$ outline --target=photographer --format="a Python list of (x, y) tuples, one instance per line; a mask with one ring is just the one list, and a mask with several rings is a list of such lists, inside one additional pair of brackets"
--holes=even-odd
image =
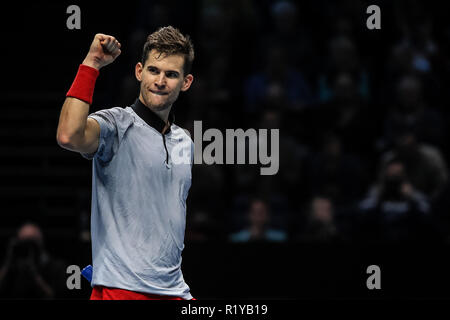
[(44, 247), (43, 237), (41, 229), (36, 225), (32, 223), (26, 223), (19, 228), (16, 236), (10, 240), (7, 250), (5, 262), (0, 271), (0, 298), (7, 299), (50, 299), (61, 298), (65, 288), (65, 273), (64, 264), (60, 261), (54, 259), (47, 253)]
[(358, 208), (360, 212), (359, 220), (360, 226), (359, 231), (361, 236), (371, 241), (378, 240), (391, 242), (416, 240), (428, 230), (430, 214), (430, 204), (428, 198), (423, 194), (416, 190), (409, 180), (406, 174), (404, 164), (398, 159), (394, 158), (383, 168), (380, 180), (369, 192), (368, 196), (364, 200), (359, 203)]

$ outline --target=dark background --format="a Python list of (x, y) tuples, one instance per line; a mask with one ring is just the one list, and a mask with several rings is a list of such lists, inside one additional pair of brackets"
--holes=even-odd
[[(0, 198), (2, 219), (0, 225), (0, 258), (5, 256), (9, 240), (24, 222), (33, 221), (43, 229), (47, 251), (68, 265), (85, 266), (91, 262), (89, 231), (91, 163), (75, 153), (60, 148), (55, 141), (60, 107), (96, 32), (115, 36), (122, 43), (122, 54), (114, 63), (102, 69), (96, 87), (92, 111), (131, 104), (138, 95), (138, 84), (134, 77), (134, 66), (139, 59), (146, 36), (161, 26), (172, 25), (191, 36), (195, 45), (194, 82), (188, 93), (181, 94), (174, 107), (177, 124), (192, 131), (194, 120), (203, 120), (203, 128), (278, 128), (280, 132), (280, 169), (276, 176), (259, 176), (259, 165), (195, 165), (188, 203), (186, 239), (182, 270), (194, 296), (200, 299), (232, 298), (377, 297), (447, 297), (449, 238), (448, 137), (449, 53), (450, 27), (448, 9), (442, 2), (428, 1), (165, 1), (12, 3), (2, 10), (0, 19), (2, 70), (0, 135), (1, 139)], [(366, 267), (378, 264), (382, 271), (382, 291), (374, 292), (366, 289)], [(66, 9), (71, 3), (81, 7), (81, 30), (68, 30)], [(368, 30), (366, 9), (372, 3), (381, 7), (381, 30)], [(91, 290), (83, 279), (82, 290), (69, 291), (64, 298), (87, 299)], [(402, 171), (401, 180), (388, 180), (390, 169)], [(248, 238), (246, 230), (257, 230), (258, 236)], [(404, 184), (409, 186), (410, 193), (400, 192)]]

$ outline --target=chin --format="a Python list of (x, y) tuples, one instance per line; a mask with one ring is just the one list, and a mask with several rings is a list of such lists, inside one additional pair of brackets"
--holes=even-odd
[(158, 111), (162, 111), (170, 107), (170, 104), (169, 104), (165, 102), (157, 101), (153, 101), (153, 99), (145, 99), (144, 97), (144, 101), (146, 105), (146, 106), (153, 110)]
[(149, 101), (150, 103), (148, 105), (149, 108), (155, 111), (163, 111), (169, 108), (170, 108), (170, 104), (164, 103), (155, 103), (151, 101)]

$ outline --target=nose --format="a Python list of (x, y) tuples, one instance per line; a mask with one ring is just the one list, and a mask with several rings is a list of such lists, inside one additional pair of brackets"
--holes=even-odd
[(154, 83), (158, 88), (159, 89), (164, 88), (166, 84), (166, 78), (164, 73), (162, 71), (156, 78)]

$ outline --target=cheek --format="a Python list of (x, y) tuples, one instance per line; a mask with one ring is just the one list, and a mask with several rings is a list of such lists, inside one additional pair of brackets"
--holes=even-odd
[(179, 95), (181, 88), (181, 86), (179, 85), (177, 86), (172, 90), (172, 94), (171, 95), (175, 98), (177, 98)]
[(172, 96), (177, 95), (180, 89), (179, 83), (177, 82), (166, 82), (167, 90), (170, 91), (170, 95)]
[(177, 83), (174, 92), (175, 90), (178, 94), (180, 92), (182, 87), (183, 87), (183, 81)]
[(151, 79), (147, 76), (142, 75), (141, 80), (141, 85), (144, 86), (148, 86), (151, 82), (150, 83)]

